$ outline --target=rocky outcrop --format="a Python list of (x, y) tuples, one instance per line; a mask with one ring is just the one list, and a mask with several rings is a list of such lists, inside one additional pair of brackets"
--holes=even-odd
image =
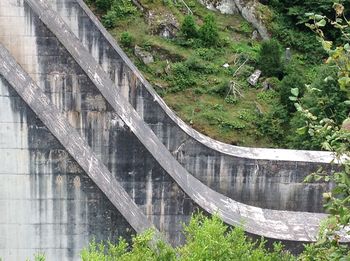
[(256, 0), (198, 0), (209, 9), (219, 10), (222, 13), (228, 14), (239, 13), (241, 14), (243, 18), (253, 25), (258, 31), (260, 35), (263, 39), (269, 39), (270, 35), (266, 26), (266, 22), (270, 19), (271, 13), (267, 7)]
[(136, 57), (140, 59), (144, 64), (149, 64), (154, 62), (154, 59), (151, 53), (146, 51), (140, 47), (136, 45), (134, 49), (134, 53)]

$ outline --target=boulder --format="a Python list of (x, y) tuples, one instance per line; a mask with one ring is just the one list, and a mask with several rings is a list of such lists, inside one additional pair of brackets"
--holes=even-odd
[(151, 28), (153, 34), (156, 34), (162, 37), (169, 39), (176, 37), (176, 35), (179, 29), (179, 23), (176, 18), (171, 12), (161, 13), (157, 13), (153, 11), (149, 11), (148, 13), (147, 20), (148, 23)]
[(259, 39), (259, 32), (256, 30), (254, 30), (251, 37), (251, 40), (255, 41)]
[(257, 84), (260, 77), (262, 73), (262, 71), (257, 69), (257, 71), (256, 69), (247, 80), (249, 84), (253, 85), (251, 86), (256, 86), (256, 84)]
[(147, 51), (146, 51), (140, 47), (136, 45), (134, 49), (134, 53), (136, 57), (140, 59), (144, 64), (149, 64), (155, 61), (151, 53)]
[(265, 24), (268, 24), (272, 18), (272, 12), (268, 8), (268, 7), (262, 4), (257, 0), (200, 0), (201, 3), (210, 9), (214, 9), (218, 10), (222, 13), (230, 14), (237, 13), (241, 14), (244, 19), (250, 23), (256, 28), (260, 35), (264, 40), (270, 38), (270, 35)]
[(262, 85), (264, 91), (269, 90), (271, 90), (276, 89), (278, 82), (277, 84), (278, 79), (274, 78), (267, 78), (263, 80)]
[(238, 10), (233, 0), (215, 0), (217, 1), (209, 0), (200, 0), (201, 4), (205, 5), (208, 9), (213, 10), (219, 10), (221, 13), (226, 14), (233, 14), (238, 13)]

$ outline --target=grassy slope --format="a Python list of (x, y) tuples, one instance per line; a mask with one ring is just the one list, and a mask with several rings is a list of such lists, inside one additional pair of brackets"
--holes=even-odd
[[(257, 95), (262, 91), (246, 84), (247, 73), (235, 78), (242, 86), (241, 91), (244, 97), (239, 99), (237, 103), (233, 104), (226, 103), (224, 97), (211, 93), (210, 89), (233, 79), (232, 74), (240, 64), (233, 65), (235, 60), (242, 59), (242, 55), (254, 59), (259, 43), (251, 43), (249, 39), (253, 29), (239, 16), (233, 15), (225, 15), (215, 12), (215, 16), (219, 29), (221, 38), (228, 42), (227, 47), (214, 50), (183, 47), (170, 40), (152, 34), (151, 29), (142, 15), (130, 17), (120, 20), (117, 27), (111, 30), (112, 35), (118, 40), (121, 33), (127, 31), (133, 36), (137, 45), (144, 47), (151, 51), (155, 57), (155, 62), (147, 66), (143, 64), (134, 56), (131, 48), (123, 48), (150, 82), (155, 86), (162, 86), (163, 88), (154, 87), (161, 94), (168, 105), (185, 121), (201, 132), (213, 138), (227, 143), (245, 146), (264, 147), (274, 146), (269, 140), (260, 136), (255, 125), (258, 109), (266, 111), (273, 102), (273, 99), (258, 99)], [(201, 69), (192, 73), (195, 80), (194, 84), (182, 91), (172, 91), (172, 81), (164, 71), (167, 59), (171, 66), (176, 62), (183, 62), (188, 59), (194, 59), (196, 63), (204, 64), (214, 72), (204, 73)], [(147, 8), (159, 16), (170, 11), (181, 22), (186, 12), (183, 6), (165, 5), (156, 1), (149, 3), (145, 1), (141, 1)], [(194, 1), (189, 3), (198, 24), (202, 24), (203, 18), (209, 13), (213, 13)], [(221, 66), (227, 62), (232, 66), (228, 69)], [(248, 62), (251, 66), (253, 66), (253, 62)], [(211, 51), (215, 55), (210, 55)], [(209, 53), (209, 57), (204, 56)]]

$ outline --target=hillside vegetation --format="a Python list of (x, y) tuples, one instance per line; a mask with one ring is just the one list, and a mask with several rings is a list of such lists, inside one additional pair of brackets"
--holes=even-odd
[[(309, 19), (305, 13), (313, 12), (328, 15), (332, 14), (332, 1), (322, 0), (315, 6), (311, 0), (307, 1), (266, 1), (264, 8), (270, 17), (268, 26), (273, 38), (269, 41), (261, 41), (251, 25), (238, 15), (225, 15), (208, 10), (197, 1), (149, 0), (132, 1), (126, 0), (89, 0), (88, 2), (104, 24), (164, 100), (180, 117), (195, 129), (215, 139), (231, 144), (255, 147), (279, 147), (305, 149), (320, 149), (320, 142), (312, 136), (305, 127), (305, 118), (295, 109), (294, 102), (303, 99), (317, 116), (330, 118), (340, 125), (347, 116), (349, 109), (346, 93), (341, 91), (335, 78), (336, 70), (332, 65), (324, 64), (323, 60), (327, 55), (313, 32), (304, 25)], [(262, 76), (254, 87), (246, 80), (256, 69), (262, 70)], [(337, 31), (330, 27), (326, 36), (339, 43), (343, 40)], [(285, 47), (291, 47), (292, 58), (285, 56)], [(328, 75), (329, 82), (323, 82)]]

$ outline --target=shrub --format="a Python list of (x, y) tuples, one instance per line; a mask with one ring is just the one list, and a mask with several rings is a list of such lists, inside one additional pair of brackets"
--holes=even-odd
[(265, 76), (272, 77), (272, 76), (281, 77), (282, 75), (282, 69), (283, 69), (281, 57), (282, 56), (281, 47), (277, 40), (273, 39), (269, 40), (263, 42), (260, 49), (258, 61), (259, 68), (261, 69)]
[(214, 17), (212, 14), (206, 16), (204, 20), (204, 24), (202, 26), (199, 30), (199, 36), (201, 40), (203, 45), (207, 47), (213, 47), (218, 46), (220, 41), (219, 38), (218, 28)]
[(105, 27), (108, 28), (112, 28), (116, 26), (117, 21), (127, 16), (136, 14), (137, 10), (135, 6), (134, 7), (131, 1), (132, 0), (120, 0), (116, 1), (113, 1), (113, 3), (110, 8), (107, 12), (102, 18), (102, 22)]
[(199, 48), (195, 50), (196, 54), (197, 55), (204, 60), (208, 61), (212, 61), (213, 60), (219, 55), (220, 55), (220, 50), (219, 50), (212, 48)]
[(240, 121), (236, 120), (230, 121), (224, 121), (224, 120), (219, 123), (219, 124), (222, 129), (227, 130), (241, 130), (246, 128), (246, 125)]
[(295, 110), (294, 102), (289, 99), (291, 95), (291, 89), (296, 88), (300, 89), (299, 90), (299, 97), (302, 97), (304, 93), (305, 88), (306, 80), (303, 69), (304, 69), (301, 65), (299, 60), (293, 59), (291, 61), (285, 69), (285, 73), (286, 75), (280, 83), (278, 87), (280, 96), (280, 100), (281, 104), (287, 108), (288, 112), (295, 112), (296, 108)]
[(217, 85), (214, 86), (209, 89), (209, 93), (214, 94), (216, 94), (223, 97), (228, 94), (228, 92), (230, 88), (230, 82), (228, 80), (224, 80), (226, 81), (223, 81)]
[(174, 92), (180, 91), (192, 86), (195, 85), (196, 81), (192, 71), (191, 72), (186, 63), (179, 62), (173, 64), (171, 70), (171, 76), (170, 74), (167, 78), (171, 83), (171, 87), (172, 85), (171, 91)]
[(286, 130), (288, 127), (289, 120), (289, 116), (287, 111), (284, 107), (279, 104), (275, 104), (268, 113), (261, 115), (261, 117), (257, 117), (257, 126), (261, 136), (266, 137), (271, 137), (273, 144), (280, 146), (284, 146), (286, 138)]
[(236, 104), (238, 102), (237, 98), (232, 95), (228, 95), (225, 99), (225, 102), (229, 104)]
[(120, 42), (122, 46), (127, 47), (132, 47), (134, 43), (134, 39), (130, 33), (128, 32), (122, 32), (120, 36)]
[(187, 17), (186, 15), (182, 24), (181, 23), (180, 33), (185, 39), (196, 38), (198, 35), (198, 33), (195, 21), (192, 15), (187, 15)]
[(281, 244), (275, 243), (271, 251), (266, 250), (264, 240), (254, 241), (246, 236), (243, 229), (239, 227), (233, 228), (229, 228), (218, 216), (210, 217), (206, 217), (202, 214), (197, 214), (192, 217), (188, 225), (184, 225), (184, 233), (186, 240), (185, 244), (177, 248), (174, 248), (160, 240), (152, 242), (153, 234), (149, 231), (140, 235), (134, 236), (130, 245), (124, 239), (120, 238), (118, 244), (107, 242), (107, 244), (92, 242), (89, 247), (82, 250), (81, 255), (83, 261), (118, 260), (122, 261), (137, 260), (180, 261), (199, 260), (227, 260), (268, 261), (278, 260), (283, 261), (291, 261), (296, 259), (287, 251), (284, 251)]
[(91, 3), (95, 5), (99, 12), (101, 12), (106, 13), (109, 9), (110, 11), (110, 9), (112, 5), (114, 0), (89, 0), (88, 3)]

